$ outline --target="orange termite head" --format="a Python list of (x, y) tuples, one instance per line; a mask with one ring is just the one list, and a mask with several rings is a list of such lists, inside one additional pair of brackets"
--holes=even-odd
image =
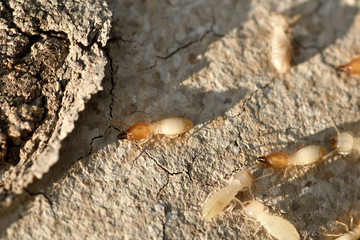
[(127, 132), (121, 132), (118, 136), (117, 138), (120, 140), (124, 140), (129, 138), (128, 137)]
[(350, 61), (348, 64), (339, 66), (338, 69), (339, 71), (346, 72), (353, 74), (360, 74), (360, 57), (359, 57)]
[(258, 161), (265, 164), (266, 166), (278, 169), (282, 168), (286, 166), (289, 158), (289, 155), (286, 153), (279, 152), (275, 152), (267, 156), (261, 156), (257, 158), (257, 162)]
[(337, 71), (346, 72), (351, 72), (352, 71), (352, 67), (348, 64), (344, 65), (342, 65), (337, 68), (339, 70)]
[(140, 122), (138, 123), (136, 123), (132, 126), (125, 132), (123, 132), (118, 135), (118, 139), (121, 140), (127, 139), (128, 140), (139, 140), (146, 139), (148, 136), (148, 127), (146, 123)]

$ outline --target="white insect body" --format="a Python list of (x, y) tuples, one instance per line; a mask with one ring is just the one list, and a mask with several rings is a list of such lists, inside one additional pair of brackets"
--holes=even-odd
[(256, 220), (267, 230), (270, 235), (279, 240), (300, 240), (299, 234), (294, 226), (288, 221), (281, 217), (277, 216), (271, 215), (264, 210), (264, 205), (257, 201), (251, 201), (246, 203), (244, 209), (246, 215)]
[(285, 31), (287, 30), (288, 26), (287, 21), (284, 16), (278, 14), (274, 14), (271, 20), (271, 24), (273, 28), (271, 40), (271, 61), (276, 70), (280, 73), (286, 73), (290, 69), (291, 65), (292, 52), (293, 52), (290, 40)]
[(183, 118), (177, 117), (171, 117), (173, 118), (168, 118), (152, 123), (148, 126), (149, 130), (150, 133), (155, 134), (172, 135), (176, 135), (184, 133), (188, 131), (193, 128), (193, 123), (191, 120)]
[(239, 191), (241, 191), (250, 187), (253, 181), (253, 176), (251, 172), (246, 170), (244, 170), (235, 174), (235, 175), (232, 179), (229, 184), (217, 192), (212, 195), (205, 203), (203, 208), (201, 212), (202, 217), (208, 220), (220, 214), (229, 205), (231, 201), (235, 199), (235, 197)]
[(330, 142), (333, 147), (338, 153), (342, 155), (346, 155), (354, 151), (360, 154), (360, 138), (353, 137), (353, 135), (351, 133), (347, 132), (339, 132), (337, 136), (333, 137), (330, 141)]
[(326, 153), (327, 151), (325, 147), (320, 145), (311, 145), (300, 149), (294, 153), (290, 155), (290, 158), (289, 165), (306, 165), (314, 163), (322, 159), (322, 158)]

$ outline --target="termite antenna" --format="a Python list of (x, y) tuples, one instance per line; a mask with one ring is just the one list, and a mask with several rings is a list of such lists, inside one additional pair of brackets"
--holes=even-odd
[(264, 178), (268, 177), (274, 174), (275, 173), (275, 169), (271, 168), (269, 168), (270, 170), (270, 172), (266, 174), (261, 176), (254, 179), (253, 182), (257, 181)]
[(129, 129), (131, 126), (121, 121), (117, 120), (110, 119), (109, 121), (113, 123), (119, 123), (119, 124), (127, 126)]
[(329, 118), (329, 119), (336, 131), (339, 136), (340, 132), (336, 125), (332, 119), (333, 118)]
[(336, 49), (349, 59), (352, 57), (348, 56), (350, 55), (346, 53), (338, 47), (336, 45), (335, 47)]
[(244, 208), (244, 205), (240, 200), (235, 197), (233, 200), (234, 201), (240, 205), (243, 211)]

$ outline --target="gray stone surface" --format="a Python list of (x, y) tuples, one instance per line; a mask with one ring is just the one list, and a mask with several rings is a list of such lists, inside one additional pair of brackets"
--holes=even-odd
[[(294, 151), (305, 144), (324, 144), (329, 148), (328, 139), (336, 133), (331, 121), (341, 130), (352, 131), (358, 135), (360, 98), (359, 77), (336, 73), (336, 66), (347, 62), (360, 52), (358, 41), (360, 33), (359, 1), (252, 1), (129, 1), (114, 1), (107, 1), (113, 16), (111, 37), (105, 49), (109, 60), (102, 86), (104, 90), (93, 97), (80, 115), (74, 130), (62, 144), (59, 160), (44, 176), (27, 187), (17, 204), (3, 212), (0, 219), (1, 237), (8, 239), (183, 239), (271, 239), (263, 228), (254, 234), (259, 225), (244, 218), (239, 207), (209, 222), (204, 221), (200, 215), (201, 208), (208, 194), (221, 188), (234, 172), (256, 166), (256, 157), (274, 151)], [(271, 213), (284, 217), (295, 225), (303, 239), (323, 239), (322, 233), (337, 233), (344, 230), (335, 224), (336, 219), (349, 223), (349, 211), (357, 217), (358, 210), (360, 175), (359, 157), (352, 154), (346, 157), (333, 156), (327, 161), (314, 165), (289, 170), (286, 176), (281, 172), (255, 182), (252, 189), (256, 199), (262, 201)], [(116, 139), (118, 132), (115, 128), (126, 130), (126, 125), (109, 121), (117, 120), (130, 125), (139, 120), (141, 115), (152, 121), (165, 116), (177, 115), (192, 119), (195, 125), (194, 129), (178, 138), (155, 137), (138, 149), (130, 143), (120, 142)], [(292, 26), (295, 50), (294, 65), (288, 74), (278, 75), (269, 62), (270, 14), (275, 11), (299, 19)], [(251, 195), (246, 192), (237, 195), (241, 201), (251, 200)], [(268, 169), (254, 168), (255, 176), (261, 176)]]
[[(57, 162), (62, 140), (72, 131), (79, 112), (83, 110), (91, 95), (102, 89), (101, 82), (104, 76), (104, 68), (107, 62), (102, 49), (109, 35), (111, 14), (103, 3), (96, 1), (85, 3), (67, 2), (66, 4), (46, 1), (37, 2), (31, 1), (1, 1), (0, 5), (1, 17), (0, 39), (1, 59), (1, 92), (0, 101), (1, 111), (0, 116), (2, 141), (0, 159), (1, 166), (0, 175), (0, 215), (4, 221), (8, 221), (5, 214), (23, 203), (26, 187), (33, 182), (34, 178), (39, 179)], [(86, 15), (93, 20), (75, 21), (81, 19)], [(77, 9), (71, 14), (72, 20), (68, 13)]]

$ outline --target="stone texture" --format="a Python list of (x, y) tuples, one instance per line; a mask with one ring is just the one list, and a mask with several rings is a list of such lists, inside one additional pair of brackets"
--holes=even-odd
[[(0, 151), (1, 162), (0, 181), (0, 214), (6, 212), (22, 203), (24, 190), (35, 178), (40, 179), (58, 159), (61, 142), (73, 128), (79, 112), (83, 110), (91, 95), (102, 89), (101, 82), (104, 76), (104, 68), (107, 62), (102, 49), (109, 35), (111, 14), (102, 3), (95, 1), (84, 3), (67, 2), (66, 4), (46, 1), (41, 2), (27, 1), (1, 1), (0, 5), (1, 17), (1, 35), (0, 48), (2, 52), (1, 59), (1, 92), (0, 101), (1, 111), (0, 115), (2, 143)], [(77, 19), (83, 18), (85, 14), (94, 17), (94, 22), (86, 21), (79, 23), (73, 22), (68, 13), (66, 7), (80, 8), (70, 15)], [(51, 21), (43, 15), (43, 11), (54, 17)]]
[[(221, 188), (234, 172), (256, 166), (256, 157), (274, 151), (294, 151), (305, 144), (324, 144), (329, 148), (328, 139), (336, 133), (332, 121), (342, 130), (358, 134), (360, 93), (358, 89), (359, 77), (336, 73), (336, 66), (347, 62), (360, 51), (357, 41), (360, 36), (359, 1), (242, 1), (155, 1), (114, 1), (107, 1), (113, 16), (111, 37), (106, 47), (106, 53), (109, 59), (103, 84), (104, 91), (97, 94), (86, 104), (85, 111), (81, 113), (74, 130), (62, 144), (59, 160), (42, 178), (29, 185), (14, 206), (6, 208), (0, 219), (1, 237), (8, 239), (54, 238), (99, 239), (272, 239), (262, 228), (254, 235), (259, 225), (245, 219), (239, 207), (222, 215), (210, 222), (205, 222), (200, 215), (201, 208), (208, 194)], [(324, 239), (322, 233), (337, 233), (344, 230), (334, 220), (349, 222), (349, 212), (357, 216), (360, 192), (355, 190), (360, 183), (359, 156), (350, 155), (346, 157), (334, 156), (319, 164), (289, 170), (285, 177), (283, 171), (255, 182), (252, 189), (256, 199), (262, 201), (271, 213), (284, 217), (295, 225), (303, 239)], [(178, 138), (155, 137), (138, 149), (133, 144), (117, 141), (118, 129), (123, 130), (142, 118), (138, 115), (154, 121), (158, 118), (174, 115), (192, 119), (195, 125), (194, 129)], [(298, 19), (292, 26), (295, 50), (294, 65), (288, 74), (278, 75), (269, 62), (270, 16), (275, 11)], [(236, 196), (242, 201), (251, 200), (250, 193), (244, 192)], [(80, 75), (87, 79), (96, 72), (85, 69)], [(269, 170), (254, 167), (254, 175), (260, 176)]]

